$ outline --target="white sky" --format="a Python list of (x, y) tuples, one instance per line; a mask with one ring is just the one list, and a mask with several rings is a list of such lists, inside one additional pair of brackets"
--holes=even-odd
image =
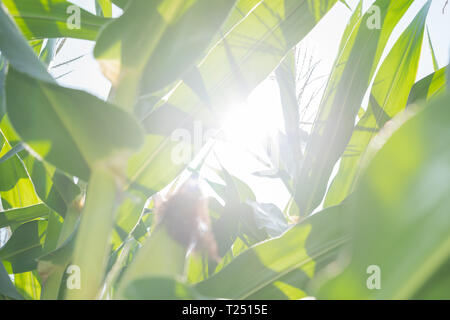
[[(275, 131), (282, 128), (282, 117), (277, 83), (270, 78), (259, 85), (250, 96), (247, 102), (249, 110), (233, 118), (232, 125), (228, 126), (228, 132), (233, 132), (233, 143), (217, 146), (216, 151), (223, 165), (234, 174), (244, 180), (251, 186), (260, 202), (270, 202), (279, 206), (283, 210), (290, 196), (280, 181), (255, 177), (252, 172), (263, 169), (263, 166), (243, 150), (247, 146), (257, 143), (267, 130)], [(78, 40), (69, 40), (63, 48), (52, 65), (58, 64), (81, 55), (86, 55), (82, 58), (61, 68), (51, 69), (52, 74), (56, 76), (72, 71), (71, 73), (61, 78), (59, 82), (64, 85), (85, 90), (104, 99), (108, 96), (110, 86), (108, 82), (102, 75), (97, 63), (92, 56), (93, 42)], [(318, 66), (316, 75), (328, 75), (335, 58), (342, 33), (351, 14), (350, 10), (339, 2), (334, 8), (301, 43), (301, 48), (306, 48), (314, 54), (314, 59), (321, 62)], [(446, 65), (449, 60), (450, 36), (450, 5), (443, 15), (442, 10), (445, 0), (434, 0), (428, 18), (428, 26), (440, 68)], [(389, 50), (395, 41), (427, 0), (416, 0), (408, 12), (394, 31), (392, 39), (388, 43)], [(422, 58), (419, 65), (418, 80), (433, 71), (433, 67), (428, 42), (425, 37), (423, 48)], [(73, 2), (93, 12), (94, 8), (94, 0), (74, 0)], [(352, 9), (356, 7), (358, 0), (347, 0)], [(373, 1), (365, 1), (364, 7), (368, 8)], [(319, 99), (315, 99), (316, 107)]]

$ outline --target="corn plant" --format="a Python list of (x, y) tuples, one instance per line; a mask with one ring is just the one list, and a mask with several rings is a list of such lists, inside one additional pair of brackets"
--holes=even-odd
[[(303, 96), (314, 75), (314, 64), (302, 64), (297, 53), (299, 43), (337, 6), (350, 6), (341, 0), (92, 0), (96, 11), (88, 11), (67, 0), (0, 0), (0, 242), (0, 299), (299, 299), (311, 296), (321, 299), (450, 299), (450, 187), (450, 155), (447, 149), (450, 138), (450, 102), (447, 67), (439, 68), (433, 43), (427, 30), (429, 7), (439, 6), (445, 11), (445, 2), (410, 0), (375, 0), (368, 8), (359, 0), (344, 30), (334, 64), (323, 87), (312, 95), (320, 97), (312, 126), (305, 130), (301, 116), (312, 103)], [(279, 88), (285, 131), (277, 142), (280, 152), (276, 163), (268, 164), (269, 171), (256, 173), (263, 179), (280, 179), (290, 193), (290, 201), (284, 209), (258, 200), (248, 184), (221, 165), (211, 169), (221, 182), (202, 175), (214, 148), (206, 141), (190, 141), (201, 161), (187, 163), (173, 162), (173, 151), (178, 145), (170, 135), (180, 127), (195, 135), (196, 123), (218, 132), (211, 140), (220, 140), (221, 120), (269, 76), (275, 75)], [(92, 54), (111, 87), (107, 100), (64, 85), (49, 71), (52, 62), (69, 39), (87, 40), (95, 44)], [(417, 81), (419, 63), (424, 57), (423, 42), (428, 42), (435, 71)], [(423, 4), (398, 37), (393, 32), (414, 4)], [(207, 198), (200, 186), (207, 185), (217, 197)], [(299, 72), (307, 77), (300, 81)]]

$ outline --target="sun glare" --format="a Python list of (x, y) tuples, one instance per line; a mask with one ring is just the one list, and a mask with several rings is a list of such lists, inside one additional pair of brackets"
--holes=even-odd
[(274, 138), (279, 130), (283, 130), (283, 124), (278, 87), (275, 81), (269, 79), (256, 88), (248, 98), (246, 102), (234, 107), (224, 122), (223, 131), (227, 142), (245, 150), (254, 150), (264, 146), (268, 138)]
[[(266, 164), (270, 164), (270, 159), (266, 152), (268, 139), (275, 139), (279, 131), (284, 131), (283, 118), (277, 82), (269, 78), (258, 86), (250, 95), (245, 102), (234, 106), (223, 122), (222, 130), (225, 140), (216, 141), (213, 156), (209, 157), (207, 163), (212, 167), (218, 168), (222, 165), (228, 169), (233, 174), (247, 183), (253, 191), (257, 199), (270, 202), (284, 208), (290, 196), (281, 181), (277, 179), (267, 179), (258, 177), (252, 174), (256, 171), (269, 169), (261, 162), (261, 158)], [(220, 165), (216, 161), (220, 158)]]

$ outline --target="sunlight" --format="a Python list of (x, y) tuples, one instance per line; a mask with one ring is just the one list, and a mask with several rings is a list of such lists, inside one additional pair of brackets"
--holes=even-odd
[(450, 135), (450, 37), (450, 0), (152, 0), (0, 0), (0, 300), (131, 300), (184, 301), (185, 307), (156, 303), (168, 317), (254, 315), (279, 317), (270, 303), (246, 305), (242, 303), (196, 307), (190, 300), (219, 301), (306, 299), (329, 300), (450, 300), (450, 183), (450, 154), (446, 148)]
[[(268, 138), (274, 139), (279, 131), (284, 131), (283, 117), (277, 82), (270, 78), (263, 82), (250, 94), (246, 102), (235, 106), (224, 120), (222, 128), (225, 140), (217, 141), (214, 150), (214, 154), (209, 157), (207, 162), (211, 167), (218, 168), (222, 165), (228, 169), (232, 174), (246, 182), (251, 188), (258, 200), (275, 204), (280, 208), (284, 208), (289, 198), (289, 194), (280, 179), (267, 179), (258, 177), (252, 174), (256, 171), (269, 169), (264, 163), (270, 163), (270, 159), (266, 152)], [(220, 161), (220, 166), (217, 162), (218, 157)]]
[(276, 137), (277, 132), (283, 129), (283, 122), (277, 83), (272, 80), (267, 80), (254, 90), (245, 103), (243, 103), (235, 107), (226, 118), (224, 122), (223, 129), (227, 142), (244, 150), (250, 150), (255, 151), (261, 148), (267, 143), (267, 139)]

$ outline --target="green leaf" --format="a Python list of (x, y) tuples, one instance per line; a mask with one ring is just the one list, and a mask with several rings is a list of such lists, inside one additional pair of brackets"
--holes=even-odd
[(0, 50), (3, 56), (7, 58), (10, 64), (20, 71), (42, 80), (52, 81), (52, 77), (48, 74), (47, 70), (27, 43), (23, 36), (9, 16), (4, 12), (3, 7), (0, 6)]
[(363, 0), (360, 0), (351, 17), (348, 22), (341, 39), (339, 50), (339, 53), (342, 53), (346, 45), (347, 47), (347, 41), (349, 41), (352, 33), (359, 28), (363, 12)]
[(94, 52), (95, 57), (100, 61), (105, 75), (116, 85), (120, 78), (120, 83), (117, 93), (116, 100), (126, 108), (133, 107), (135, 97), (140, 87), (146, 93), (152, 93), (161, 89), (180, 78), (182, 74), (197, 62), (228, 15), (234, 5), (234, 0), (195, 0), (189, 1), (175, 0), (163, 0), (151, 1), (139, 0), (132, 2), (122, 16), (103, 30), (97, 42)]
[[(39, 160), (26, 150), (22, 150), (18, 155), (24, 166), (34, 186), (35, 192), (44, 203), (62, 216), (64, 216), (73, 200), (80, 194), (80, 188), (72, 182), (70, 178), (57, 170), (50, 164)], [(0, 127), (6, 139), (14, 147), (6, 154), (10, 154), (13, 149), (19, 149), (23, 144), (12, 127), (7, 115), (5, 115), (0, 123)]]
[(2, 262), (0, 260), (0, 296), (3, 296), (14, 299), (21, 300), (24, 298), (19, 294), (11, 281), (11, 279), (4, 266)]
[(295, 177), (298, 170), (298, 165), (303, 157), (301, 146), (301, 130), (299, 126), (300, 121), (299, 116), (299, 104), (297, 98), (295, 55), (294, 48), (286, 57), (276, 70), (275, 74), (280, 91), (280, 95), (284, 124), (286, 135), (279, 135), (278, 143), (280, 156), (277, 171), (284, 170), (289, 173), (289, 179), (282, 179), (289, 191), (292, 190), (292, 185), (296, 183), (291, 180)]
[(19, 224), (33, 220), (39, 218), (47, 217), (50, 211), (48, 207), (43, 203), (27, 207), (13, 209), (0, 212), (0, 228), (17, 224)]
[(335, 259), (341, 247), (347, 240), (347, 230), (342, 223), (346, 213), (345, 207), (331, 207), (303, 220), (279, 237), (254, 246), (240, 254), (220, 271), (214, 275), (196, 285), (198, 292), (206, 296), (231, 299), (272, 299), (276, 297), (280, 299), (296, 299), (304, 297), (311, 282), (323, 268)]
[(351, 10), (350, 6), (348, 4), (345, 0), (340, 0), (340, 2), (341, 2), (350, 10)]
[(44, 39), (38, 39), (36, 40), (32, 40), (28, 41), (29, 44), (37, 56), (39, 56), (41, 54), (44, 43)]
[(54, 211), (50, 210), (49, 214), (47, 218), (48, 221), (46, 238), (44, 244), (44, 251), (47, 252), (51, 251), (57, 248), (63, 225), (65, 219), (62, 218), (59, 214)]
[(22, 296), (30, 300), (38, 300), (40, 296), (41, 288), (38, 277), (36, 275), (36, 271), (27, 271), (29, 272), (19, 273), (14, 275), (14, 282), (15, 286)]
[[(259, 204), (255, 202), (256, 198), (252, 191), (246, 183), (229, 173), (225, 168), (221, 167), (220, 171), (216, 172), (225, 183), (225, 185), (214, 183), (208, 180), (206, 181), (226, 204), (223, 206), (215, 199), (211, 199), (210, 202), (211, 215), (215, 218), (212, 219), (212, 228), (218, 247), (218, 254), (222, 257), (229, 253), (237, 238), (241, 238), (248, 243), (253, 244), (267, 239), (272, 234), (282, 230), (283, 221), (287, 228), (287, 224), (282, 213), (274, 206), (266, 204)], [(214, 270), (212, 263), (208, 268)], [(273, 222), (269, 217), (275, 218)]]
[(62, 244), (55, 249), (45, 253), (38, 258), (39, 268), (39, 272), (46, 271), (42, 273), (45, 275), (51, 269), (46, 269), (49, 268), (58, 267), (63, 268), (67, 266), (70, 261), (72, 257), (73, 251), (75, 247), (75, 242), (78, 224), (75, 229)]
[(337, 205), (350, 194), (360, 170), (360, 161), (370, 141), (385, 124), (389, 120), (406, 107), (407, 100), (416, 78), (421, 52), (425, 23), (430, 3), (423, 8), (399, 38), (378, 71), (373, 84), (367, 110), (357, 124), (350, 140), (342, 156), (339, 171), (334, 179), (326, 196), (324, 206)]
[(415, 103), (419, 103), (422, 99), (428, 101), (446, 92), (447, 88), (446, 74), (449, 66), (447, 66), (437, 71), (432, 73), (419, 81), (415, 84), (411, 90), (408, 101), (408, 105), (411, 105)]
[(450, 267), (450, 259), (440, 267), (439, 271), (435, 272), (434, 274), (427, 282), (417, 293), (413, 298), (417, 300), (448, 300), (448, 289), (450, 286), (450, 277), (448, 271)]
[[(217, 43), (205, 59), (199, 64), (198, 69), (211, 99), (215, 115), (220, 116), (240, 102), (263, 80), (276, 68), (287, 52), (305, 36), (328, 10), (334, 5), (335, 1), (292, 1), (276, 0), (274, 1), (260, 1), (247, 16)], [(190, 127), (186, 124), (182, 125), (183, 122), (189, 121), (192, 116), (203, 121), (206, 125), (213, 120), (210, 110), (206, 107), (200, 98), (186, 84), (180, 84), (170, 98), (168, 103), (155, 110), (144, 122), (150, 133), (154, 132), (153, 126), (161, 121), (173, 128)]]
[(30, 271), (36, 269), (37, 265), (37, 258), (42, 255), (43, 245), (45, 238), (45, 232), (47, 225), (47, 221), (31, 221), (19, 226), (13, 233), (11, 237), (5, 245), (0, 250), (0, 259), (1, 259), (10, 263), (13, 273), (21, 273)]
[(30, 153), (26, 152), (21, 157), (33, 183), (36, 192), (39, 197), (46, 205), (59, 214), (64, 217), (69, 207), (72, 203), (81, 193), (80, 187), (75, 184), (72, 179), (67, 176), (48, 163), (39, 160), (31, 155)]
[(234, 9), (233, 9), (223, 25), (220, 30), (220, 34), (216, 37), (218, 41), (213, 41), (213, 44), (217, 43), (220, 39), (222, 37), (227, 34), (230, 30), (246, 17), (258, 4), (261, 0), (237, 0)]
[(6, 161), (16, 155), (16, 154), (24, 149), (24, 145), (21, 143), (19, 143), (14, 146), (2, 156), (0, 158), (0, 163), (2, 163)]
[[(434, 298), (450, 299), (449, 290), (437, 290), (440, 282), (448, 282), (447, 273), (441, 271), (450, 259), (450, 217), (448, 213), (450, 205), (450, 190), (448, 182), (450, 175), (450, 155), (447, 145), (450, 135), (450, 98), (448, 94), (435, 99), (412, 118), (413, 110), (407, 116), (397, 117), (391, 127), (383, 132), (377, 137), (378, 143), (373, 145), (373, 151), (379, 150), (370, 163), (354, 194), (355, 203), (348, 221), (353, 227), (353, 237), (350, 263), (339, 276), (329, 282), (322, 288), (319, 297), (326, 298), (353, 299), (409, 299), (421, 296), (422, 289), (425, 296), (432, 293)], [(370, 275), (366, 271), (369, 265), (379, 266), (381, 273), (381, 290), (370, 290), (365, 284)], [(399, 126), (398, 130), (391, 134)]]
[[(110, 251), (110, 237), (113, 226), (118, 192), (117, 173), (112, 171), (110, 167), (98, 166), (92, 172), (86, 194), (86, 202), (81, 217), (79, 229), (77, 235), (72, 263), (77, 266), (82, 270), (84, 275), (80, 280), (80, 288), (76, 289), (67, 290), (66, 294), (66, 298), (70, 300), (75, 299), (95, 299), (101, 290)], [(92, 232), (92, 226), (96, 226), (95, 232)]]
[[(9, 118), (14, 128), (20, 136), (38, 155), (58, 168), (70, 174), (87, 180), (91, 169), (97, 163), (104, 161), (113, 156), (119, 159), (124, 156), (124, 151), (136, 150), (142, 144), (142, 137), (140, 127), (131, 116), (117, 108), (93, 96), (78, 90), (64, 88), (44, 81), (40, 81), (10, 68), (7, 76), (6, 85), (7, 107)], [(21, 94), (28, 91), (27, 95)]]
[(4, 89), (4, 83), (6, 75), (6, 61), (0, 51), (0, 119), (3, 117), (6, 112), (5, 100)]
[(165, 225), (158, 225), (154, 230), (141, 248), (132, 262), (127, 268), (120, 282), (119, 287), (115, 293), (115, 298), (119, 299), (123, 299), (130, 296), (129, 286), (132, 285), (133, 290), (142, 290), (135, 287), (135, 284), (143, 278), (164, 277), (172, 278), (183, 276), (185, 265), (187, 251), (187, 247), (176, 240), (169, 233)]
[(47, 68), (52, 60), (54, 59), (56, 50), (56, 47), (58, 39), (52, 38), (54, 39), (48, 39), (41, 51), (38, 53), (39, 57), (39, 58), (44, 64)]
[(282, 211), (278, 207), (273, 204), (269, 203), (265, 203), (249, 202), (250, 206), (253, 208), (255, 221), (258, 228), (264, 230), (271, 238), (280, 236), (283, 233), (288, 229), (288, 224), (284, 215)]
[(37, 258), (38, 264), (37, 269), (42, 279), (44, 279), (43, 294), (42, 299), (57, 299), (62, 280), (67, 267), (71, 261), (75, 245), (76, 236), (78, 225), (75, 225), (73, 232), (71, 232), (65, 240), (60, 238), (58, 241), (58, 245), (56, 249), (49, 251), (48, 250), (42, 255)]
[[(32, 1), (22, 0), (2, 0), (3, 4), (7, 9), (24, 35), (28, 39), (57, 38), (65, 37), (85, 39), (88, 40), (95, 40), (100, 29), (110, 20), (105, 18), (99, 17), (94, 15), (66, 0), (36, 0)], [(76, 13), (70, 8), (77, 8), (80, 13), (79, 17), (80, 27), (75, 26), (71, 27), (70, 18)]]
[(104, 17), (111, 17), (112, 15), (112, 4), (111, 0), (96, 0), (96, 10), (97, 14), (99, 14)]
[(435, 72), (439, 70), (439, 66), (437, 60), (431, 39), (428, 27), (427, 28), (427, 35), (428, 43), (429, 45), (432, 58), (433, 65), (434, 69)]
[(133, 0), (111, 0), (112, 4), (113, 3), (120, 8), (123, 9)]
[[(403, 1), (377, 0), (368, 12), (360, 18), (342, 47), (336, 60), (320, 105), (318, 114), (305, 151), (305, 159), (302, 164), (298, 179), (299, 183), (295, 195), (295, 199), (302, 215), (309, 214), (321, 203), (327, 187), (328, 181), (334, 166), (344, 151), (351, 137), (354, 127), (355, 118), (357, 114), (391, 33), (396, 25), (413, 1), (409, 0)], [(375, 25), (378, 19), (381, 25)]]
[[(28, 174), (21, 160), (17, 155), (13, 155), (12, 157), (0, 163), (0, 192), (2, 207), (6, 209), (29, 206), (36, 204), (40, 202), (36, 194), (32, 183), (29, 178)], [(0, 141), (3, 145), (0, 152), (0, 156), (7, 154), (11, 151), (11, 147), (0, 130)]]
[(205, 299), (196, 292), (195, 289), (175, 279), (167, 277), (145, 277), (133, 281), (125, 287), (123, 297), (124, 299), (139, 300), (186, 300)]

